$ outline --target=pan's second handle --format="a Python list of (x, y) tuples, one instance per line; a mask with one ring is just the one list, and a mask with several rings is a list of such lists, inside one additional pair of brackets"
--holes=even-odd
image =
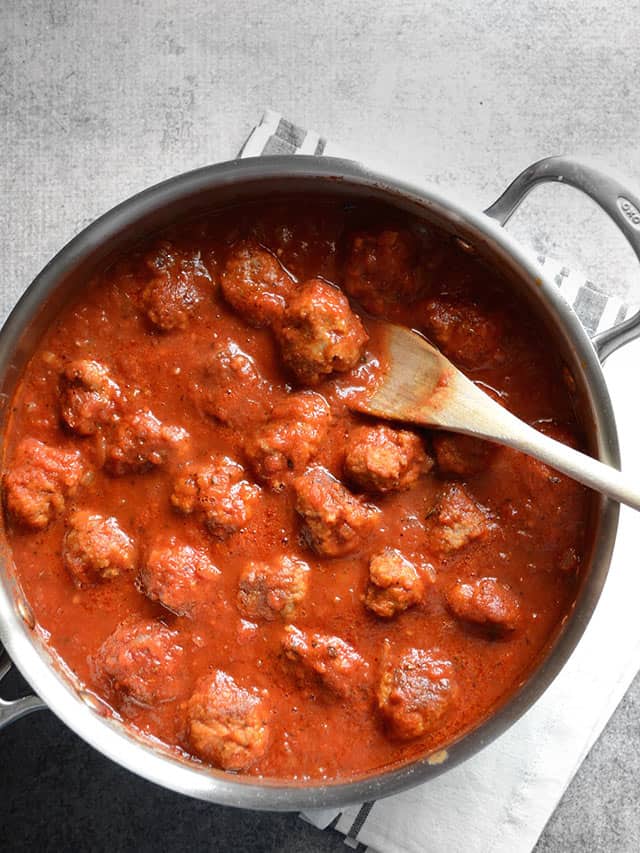
[[(640, 197), (620, 181), (583, 161), (568, 157), (549, 157), (535, 163), (523, 171), (485, 212), (501, 224), (505, 224), (529, 192), (539, 184), (547, 182), (560, 182), (578, 189), (588, 195), (605, 211), (621, 230), (640, 261)], [(592, 340), (601, 361), (622, 345), (640, 336), (640, 310), (625, 321), (595, 336)]]
[[(37, 695), (28, 695), (15, 700), (5, 700), (0, 697), (0, 729), (35, 711), (45, 709), (47, 706)], [(4, 650), (0, 645), (0, 682), (5, 677), (11, 668), (11, 661)]]

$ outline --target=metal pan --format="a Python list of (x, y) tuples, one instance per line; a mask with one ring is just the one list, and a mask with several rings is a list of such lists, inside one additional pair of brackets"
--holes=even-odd
[[(501, 227), (532, 188), (545, 181), (560, 181), (578, 188), (594, 199), (618, 225), (640, 259), (640, 199), (617, 181), (582, 163), (562, 157), (543, 160), (526, 169), (484, 213), (474, 211), (435, 189), (404, 182), (349, 161), (327, 158), (294, 156), (247, 159), (215, 165), (181, 175), (149, 189), (117, 206), (80, 233), (47, 265), (23, 295), (0, 333), (0, 437), (5, 433), (10, 400), (24, 366), (56, 312), (87, 282), (94, 270), (151, 233), (180, 218), (237, 203), (276, 195), (319, 194), (383, 201), (433, 223), (458, 236), (488, 263), (494, 265), (540, 318), (574, 378), (581, 397), (591, 452), (607, 464), (619, 466), (618, 432), (600, 363), (615, 349), (640, 334), (640, 313), (591, 341), (580, 322), (526, 250)], [(618, 522), (618, 506), (601, 497), (596, 505), (591, 553), (575, 609), (543, 661), (520, 690), (488, 719), (435, 758), (427, 757), (356, 780), (302, 786), (231, 775), (185, 761), (134, 734), (109, 716), (95, 696), (84, 689), (50, 652), (15, 581), (4, 533), (0, 531), (0, 638), (9, 656), (37, 694), (10, 702), (0, 701), (0, 728), (39, 708), (48, 708), (88, 743), (126, 768), (158, 784), (193, 797), (246, 808), (284, 810), (341, 805), (384, 797), (418, 784), (458, 764), (491, 742), (532, 706), (567, 661), (587, 625), (606, 580)], [(8, 655), (0, 657), (0, 680), (10, 668)]]

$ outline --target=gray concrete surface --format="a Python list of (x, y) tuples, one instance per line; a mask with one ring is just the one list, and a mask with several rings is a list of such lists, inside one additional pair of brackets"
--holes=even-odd
[[(232, 156), (264, 107), (270, 106), (353, 149), (400, 162), (481, 207), (490, 202), (510, 178), (531, 161), (551, 153), (576, 152), (598, 157), (640, 181), (639, 19), (635, 2), (512, 0), (442, 2), (438, 0), (226, 0), (222, 2), (131, 0), (24, 0), (0, 2), (1, 259), (0, 314), (4, 317), (21, 291), (53, 253), (81, 227), (125, 196), (172, 174)], [(71, 849), (85, 838), (92, 849), (172, 849), (338, 850), (340, 840), (303, 826), (293, 817), (254, 815), (192, 804), (133, 779), (89, 750), (50, 717), (26, 719), (0, 739), (0, 815), (11, 849)], [(635, 781), (640, 771), (640, 740), (637, 727), (640, 684), (638, 680), (569, 789), (539, 843), (538, 851), (632, 851), (640, 848), (640, 813)], [(638, 290), (638, 273), (630, 251), (599, 210), (571, 190), (555, 186), (538, 191), (510, 226), (520, 239), (583, 270), (603, 289), (624, 295)]]

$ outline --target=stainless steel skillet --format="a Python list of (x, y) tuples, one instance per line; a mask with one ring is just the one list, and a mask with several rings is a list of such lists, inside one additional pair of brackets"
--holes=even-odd
[[(545, 321), (550, 345), (557, 347), (575, 380), (583, 402), (583, 417), (593, 454), (608, 464), (619, 466), (617, 431), (601, 363), (613, 350), (640, 334), (640, 314), (591, 340), (577, 318), (530, 255), (502, 226), (531, 189), (543, 181), (562, 181), (577, 187), (595, 199), (619, 226), (640, 258), (640, 200), (620, 183), (584, 164), (565, 158), (544, 159), (523, 172), (485, 213), (474, 211), (438, 190), (389, 177), (353, 162), (327, 158), (296, 156), (257, 158), (220, 164), (184, 174), (151, 188), (116, 207), (79, 234), (48, 264), (27, 290), (0, 332), (0, 435), (4, 435), (9, 402), (24, 365), (59, 308), (80, 289), (98, 266), (173, 220), (231, 204), (273, 195), (320, 194), (383, 201), (445, 228), (500, 271), (526, 304)], [(48, 707), (82, 738), (115, 761), (150, 780), (184, 794), (224, 804), (247, 808), (289, 810), (337, 805), (374, 799), (411, 787), (463, 761), (502, 733), (536, 701), (566, 662), (585, 629), (605, 583), (617, 528), (618, 506), (602, 498), (597, 504), (589, 563), (574, 612), (543, 661), (516, 695), (481, 725), (450, 746), (444, 755), (427, 757), (353, 781), (299, 786), (226, 774), (183, 761), (149, 741), (139, 738), (104, 713), (104, 708), (52, 656), (12, 575), (11, 557), (0, 534), (0, 637), (9, 655), (40, 698), (32, 696), (0, 705), (0, 727), (38, 708)], [(10, 666), (6, 654), (0, 665), (0, 679)]]

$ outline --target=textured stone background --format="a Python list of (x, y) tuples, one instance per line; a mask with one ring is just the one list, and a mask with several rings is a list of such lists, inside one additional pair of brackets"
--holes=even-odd
[[(640, 182), (640, 52), (640, 23), (635, 2), (512, 0), (441, 2), (434, 0), (226, 0), (222, 2), (131, 0), (53, 0), (0, 1), (0, 122), (2, 145), (0, 168), (0, 315), (4, 317), (21, 291), (57, 249), (97, 215), (134, 192), (175, 173), (232, 156), (266, 105), (356, 150), (402, 163), (479, 206), (486, 206), (523, 166), (544, 155), (570, 152), (599, 157)], [(343, 849), (339, 837), (304, 826), (293, 816), (254, 815), (187, 801), (134, 778), (94, 753), (48, 714), (25, 719), (0, 737), (0, 844), (4, 849), (181, 850), (239, 849), (243, 850), (326, 851)], [(539, 851), (629, 851), (640, 849), (640, 813), (636, 781), (640, 768), (640, 684), (638, 680), (575, 779), (539, 843)], [(521, 240), (586, 272), (603, 289), (621, 294), (637, 292), (637, 265), (622, 239), (595, 206), (568, 188), (553, 186), (537, 191), (510, 227)]]

